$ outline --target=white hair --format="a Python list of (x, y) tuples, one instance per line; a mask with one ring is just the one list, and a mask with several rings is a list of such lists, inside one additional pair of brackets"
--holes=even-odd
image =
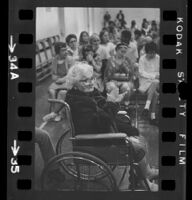
[(69, 70), (66, 76), (66, 84), (67, 88), (71, 89), (72, 88), (80, 81), (83, 80), (84, 77), (91, 77), (93, 74), (93, 67), (90, 65), (86, 63), (82, 62), (76, 62)]

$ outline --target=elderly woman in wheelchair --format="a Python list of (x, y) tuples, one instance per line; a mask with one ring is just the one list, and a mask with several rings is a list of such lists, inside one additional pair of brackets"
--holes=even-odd
[[(123, 146), (130, 150), (128, 150), (128, 156), (132, 157), (132, 162), (130, 162), (130, 177), (135, 168), (136, 177), (140, 176), (142, 182), (146, 186), (148, 190), (154, 191), (158, 191), (158, 185), (150, 181), (154, 178), (158, 176), (158, 170), (150, 167), (146, 160), (147, 147), (144, 139), (136, 128), (132, 126), (129, 119), (122, 115), (123, 112), (119, 112), (119, 103), (123, 99), (125, 94), (109, 93), (105, 99), (94, 87), (94, 78), (93, 67), (85, 63), (77, 63), (69, 69), (66, 79), (67, 83), (69, 89), (66, 96), (66, 104), (70, 110), (73, 123), (72, 127), (73, 131), (74, 146), (83, 146), (80, 144), (82, 140), (85, 146), (99, 145), (95, 143), (104, 143), (104, 144), (113, 146), (117, 143), (122, 145), (122, 140), (126, 141)], [(48, 120), (53, 117), (62, 108), (58, 106), (55, 111), (45, 117), (44, 120)], [(79, 151), (83, 148), (74, 147), (74, 149)], [(133, 163), (137, 163), (134, 169)], [(126, 163), (126, 156), (123, 158)], [(129, 146), (126, 146), (128, 142)], [(116, 149), (114, 153), (115, 154), (117, 149)], [(112, 166), (109, 171), (113, 168)]]

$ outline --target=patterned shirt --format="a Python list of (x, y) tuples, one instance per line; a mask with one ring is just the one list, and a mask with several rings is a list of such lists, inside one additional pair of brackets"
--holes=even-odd
[(108, 60), (107, 65), (105, 72), (104, 78), (105, 82), (107, 82), (111, 80), (123, 81), (123, 80), (123, 79), (119, 77), (119, 78), (115, 75), (122, 75), (122, 74), (126, 76), (126, 80), (124, 80), (125, 82), (127, 79), (127, 81), (131, 79), (133, 75), (134, 69), (132, 62), (126, 57), (123, 59), (121, 63), (118, 63), (115, 57), (115, 55)]

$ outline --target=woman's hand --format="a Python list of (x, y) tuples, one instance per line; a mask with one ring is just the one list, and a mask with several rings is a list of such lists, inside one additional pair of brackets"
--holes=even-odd
[(87, 61), (91, 63), (94, 62), (93, 56), (90, 54), (88, 54), (87, 57)]
[(128, 92), (125, 92), (121, 94), (119, 94), (118, 90), (113, 90), (112, 92), (107, 94), (107, 101), (110, 102), (115, 102), (113, 103), (117, 102), (117, 103), (122, 101), (127, 93)]
[(117, 77), (126, 77), (126, 74), (124, 73), (115, 73), (114, 75)]
[(112, 79), (114, 80), (123, 81), (128, 81), (129, 80), (129, 76), (128, 78), (127, 74), (123, 73), (116, 73), (114, 74)]

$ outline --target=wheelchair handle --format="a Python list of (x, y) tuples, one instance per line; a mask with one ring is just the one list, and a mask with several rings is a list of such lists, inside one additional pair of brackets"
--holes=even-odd
[(58, 103), (62, 105), (62, 107), (58, 110), (56, 111), (59, 112), (64, 106), (67, 110), (69, 115), (70, 120), (69, 118), (71, 126), (72, 130), (72, 135), (75, 135), (75, 131), (74, 126), (72, 121), (72, 117), (70, 107), (67, 102), (63, 101), (64, 100), (54, 99), (48, 99), (48, 102), (51, 103)]
[(62, 107), (60, 109), (56, 111), (57, 113), (64, 107), (66, 107), (69, 112), (70, 112), (70, 107), (65, 101), (57, 99), (48, 99), (48, 102), (51, 103), (57, 103), (62, 105)]
[[(68, 107), (70, 106), (65, 102), (63, 100), (53, 99), (48, 99), (48, 102), (51, 103), (57, 103), (62, 104), (62, 106), (57, 112), (59, 112), (63, 107), (63, 106)], [(40, 126), (39, 125), (39, 129), (43, 129), (47, 124), (49, 121), (50, 120), (42, 122)]]
[(48, 122), (46, 122), (48, 121), (44, 122), (40, 125), (39, 129), (43, 129), (46, 125)]

